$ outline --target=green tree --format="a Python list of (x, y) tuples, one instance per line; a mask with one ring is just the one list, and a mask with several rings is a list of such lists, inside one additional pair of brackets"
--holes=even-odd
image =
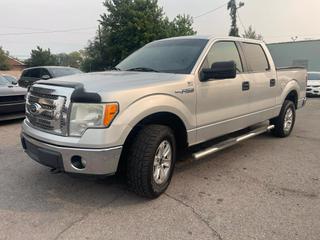
[(41, 47), (37, 46), (37, 48), (31, 51), (31, 56), (27, 61), (26, 59), (26, 63), (29, 67), (42, 66), (53, 65), (57, 65), (57, 61), (56, 56), (51, 53), (50, 49), (42, 49)]
[(3, 50), (1, 46), (0, 48), (0, 70), (10, 70), (10, 67), (8, 63), (8, 58), (9, 54), (8, 52)]
[(62, 66), (67, 66), (72, 67), (79, 68), (83, 60), (83, 57), (80, 51), (75, 51), (75, 52), (68, 53), (70, 54), (64, 53), (56, 54), (55, 56), (57, 64), (57, 65)]
[(179, 15), (171, 22), (165, 15), (162, 8), (158, 6), (158, 0), (107, 0), (103, 3), (106, 8), (107, 12), (101, 15), (100, 23), (101, 27), (97, 32), (95, 39), (91, 41), (86, 49), (86, 57), (82, 65), (83, 69), (89, 71), (107, 69), (115, 65), (130, 54), (144, 45), (152, 41), (168, 37), (184, 35), (196, 34), (192, 27), (192, 17), (184, 15)]
[(229, 31), (229, 36), (233, 36), (237, 37), (241, 36), (239, 34), (239, 30), (237, 26), (237, 9), (245, 5), (244, 4), (243, 2), (238, 3), (240, 4), (238, 5), (237, 6), (236, 0), (229, 0), (227, 7), (228, 10), (230, 10), (231, 24), (230, 33)]
[(243, 35), (242, 33), (242, 37), (247, 38), (259, 40), (263, 40), (263, 38), (261, 34), (257, 34), (251, 25), (250, 25), (248, 29), (246, 30), (245, 31)]

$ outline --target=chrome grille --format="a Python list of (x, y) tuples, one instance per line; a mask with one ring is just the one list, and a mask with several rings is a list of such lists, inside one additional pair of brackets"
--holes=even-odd
[(68, 110), (70, 102), (69, 101), (73, 89), (69, 88), (64, 88), (52, 86), (34, 85), (30, 90), (27, 95), (26, 104), (26, 113), (27, 119), (32, 126), (41, 130), (55, 134), (67, 136), (68, 132)]

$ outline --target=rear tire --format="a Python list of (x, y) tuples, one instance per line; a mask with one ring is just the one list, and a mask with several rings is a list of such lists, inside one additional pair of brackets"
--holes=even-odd
[(174, 168), (176, 157), (176, 144), (174, 135), (172, 131), (169, 127), (161, 125), (147, 125), (138, 133), (130, 147), (127, 157), (127, 179), (129, 188), (137, 194), (144, 197), (151, 198), (156, 198), (165, 192), (170, 183)]
[(279, 116), (275, 118), (270, 120), (270, 123), (276, 127), (271, 131), (273, 135), (281, 138), (288, 137), (291, 133), (295, 124), (296, 114), (295, 106), (293, 102), (289, 100), (285, 100), (285, 101), (280, 112)]

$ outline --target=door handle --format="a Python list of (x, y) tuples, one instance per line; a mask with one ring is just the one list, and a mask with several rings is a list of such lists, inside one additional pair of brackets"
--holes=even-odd
[(242, 91), (248, 91), (250, 88), (250, 82), (246, 81), (242, 83)]
[(275, 79), (271, 79), (270, 82), (270, 87), (272, 87), (276, 86), (276, 80)]

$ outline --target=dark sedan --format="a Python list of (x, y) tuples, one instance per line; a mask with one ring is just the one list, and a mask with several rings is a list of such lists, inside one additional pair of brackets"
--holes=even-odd
[(16, 86), (11, 83), (6, 79), (2, 76), (0, 76), (0, 121), (20, 118), (24, 118), (25, 114), (25, 101), (26, 89)]
[(52, 66), (42, 66), (40, 67), (36, 67), (28, 68), (23, 71), (19, 80), (18, 81), (19, 86), (22, 87), (26, 88), (30, 86), (35, 82), (39, 80), (48, 80), (54, 78), (71, 75), (83, 73), (79, 70), (75, 68), (68, 67)]

